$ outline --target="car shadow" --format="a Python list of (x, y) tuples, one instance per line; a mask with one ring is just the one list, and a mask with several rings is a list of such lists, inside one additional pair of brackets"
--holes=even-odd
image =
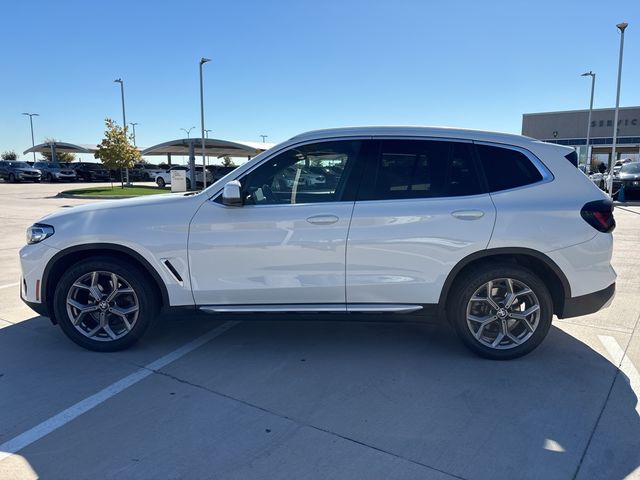
[[(169, 377), (280, 416), (305, 426), (333, 434), (422, 465), (465, 478), (572, 478), (581, 464), (580, 478), (623, 478), (640, 467), (640, 419), (636, 410), (638, 400), (627, 381), (618, 381), (612, 390), (614, 378), (625, 379), (610, 360), (596, 351), (598, 339), (572, 326), (553, 327), (544, 343), (530, 355), (517, 360), (502, 362), (480, 359), (462, 347), (449, 327), (410, 322), (396, 323), (263, 320), (243, 322), (164, 369)], [(224, 322), (238, 317), (204, 317), (200, 315), (165, 316), (133, 349), (117, 353), (103, 354), (85, 351), (69, 341), (45, 319), (37, 317), (0, 330), (0, 444), (128, 374)], [(38, 475), (48, 477), (66, 457), (82, 472), (83, 461), (71, 455), (29, 455), (37, 450), (37, 444), (20, 453)], [(157, 429), (136, 423), (132, 428), (152, 448)], [(178, 445), (170, 459), (156, 458), (159, 463), (179, 461), (182, 454)], [(624, 435), (607, 434), (610, 425), (624, 425)], [(607, 399), (616, 408), (603, 410)], [(575, 328), (575, 336), (564, 331)]]

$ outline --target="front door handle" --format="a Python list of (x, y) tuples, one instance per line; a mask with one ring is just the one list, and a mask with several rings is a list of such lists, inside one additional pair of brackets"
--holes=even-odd
[(476, 220), (481, 218), (484, 216), (484, 212), (480, 210), (458, 210), (460, 211), (455, 211), (450, 214), (454, 217), (463, 220)]
[(307, 218), (307, 222), (316, 225), (329, 225), (338, 222), (339, 217), (332, 215), (315, 215)]

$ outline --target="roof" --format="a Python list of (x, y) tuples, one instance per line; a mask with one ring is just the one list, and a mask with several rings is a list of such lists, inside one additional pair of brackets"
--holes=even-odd
[[(272, 147), (273, 144), (267, 143), (244, 141), (232, 141), (209, 138), (205, 140), (205, 155), (209, 156), (220, 157), (226, 156), (235, 157), (239, 157), (254, 156)], [(193, 144), (197, 155), (202, 154), (201, 144), (202, 140), (199, 138), (189, 138), (185, 139), (178, 139), (158, 144), (142, 150), (141, 154), (145, 156), (150, 155), (164, 155), (168, 154), (185, 155), (189, 154), (189, 145)]]
[(332, 137), (371, 136), (403, 136), (449, 138), (463, 139), (520, 145), (527, 145), (538, 140), (520, 135), (486, 131), (446, 127), (414, 126), (361, 126), (359, 127), (347, 127), (317, 130), (303, 133), (291, 138), (290, 141), (311, 140)]
[(52, 144), (55, 146), (56, 151), (60, 152), (81, 153), (94, 153), (97, 149), (97, 145), (87, 144), (74, 144), (66, 142), (61, 142), (57, 141), (55, 142), (47, 142), (36, 145), (24, 151), (23, 154), (34, 152), (50, 152)]

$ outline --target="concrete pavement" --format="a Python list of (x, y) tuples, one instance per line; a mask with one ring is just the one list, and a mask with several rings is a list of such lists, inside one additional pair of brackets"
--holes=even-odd
[[(614, 266), (619, 273), (617, 298), (608, 310), (566, 321), (556, 321), (545, 343), (529, 356), (512, 362), (491, 362), (476, 357), (461, 346), (448, 326), (385, 323), (265, 321), (225, 324), (226, 331), (190, 351), (179, 349), (220, 326), (228, 319), (196, 315), (164, 317), (133, 350), (110, 354), (89, 353), (67, 340), (59, 329), (24, 306), (18, 297), (17, 280), (17, 251), (24, 242), (24, 229), (44, 213), (85, 201), (53, 198), (59, 185), (0, 184), (1, 220), (4, 241), (0, 251), (0, 445), (33, 433), (32, 429), (100, 394), (100, 402), (0, 461), (0, 478), (373, 478), (467, 479), (532, 478), (640, 478), (640, 422), (636, 373), (640, 363), (640, 248), (640, 207), (616, 209)], [(137, 375), (140, 380), (110, 396), (114, 384)], [(158, 367), (157, 360), (169, 354), (173, 360)]]

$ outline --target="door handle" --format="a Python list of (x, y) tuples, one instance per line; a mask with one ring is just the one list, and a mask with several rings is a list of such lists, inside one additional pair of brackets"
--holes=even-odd
[(312, 224), (319, 225), (329, 225), (338, 222), (339, 219), (340, 218), (334, 215), (316, 215), (306, 218), (307, 222)]
[(457, 219), (464, 220), (476, 220), (481, 218), (484, 216), (484, 212), (479, 210), (458, 210), (460, 211), (455, 211), (450, 214)]

